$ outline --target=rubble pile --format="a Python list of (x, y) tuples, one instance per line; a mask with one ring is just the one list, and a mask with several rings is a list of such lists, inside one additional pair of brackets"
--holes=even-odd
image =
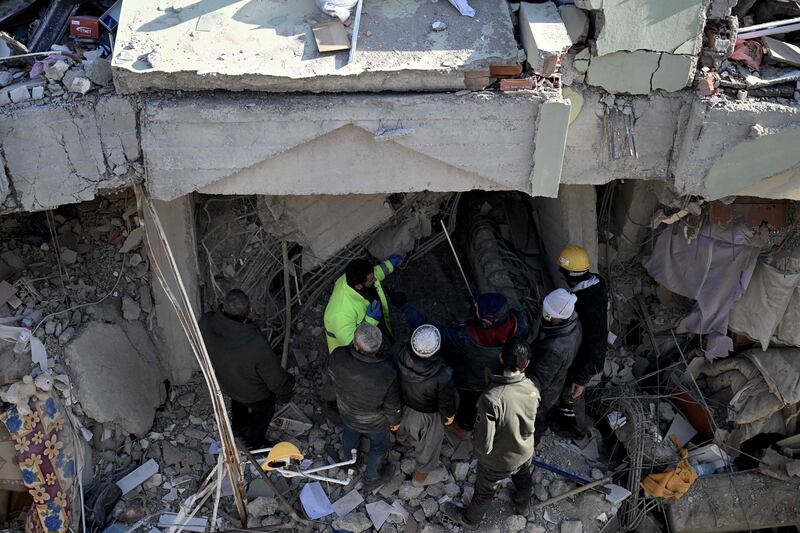
[(64, 98), (72, 95), (81, 96), (98, 89), (101, 94), (113, 91), (110, 59), (115, 31), (121, 7), (121, 0), (116, 2), (105, 1), (77, 2), (67, 10), (56, 1), (50, 3), (40, 11), (34, 10), (28, 1), (5, 7), (0, 25), (0, 106), (50, 98)]
[(800, 7), (795, 3), (776, 0), (759, 0), (738, 3), (729, 17), (710, 21), (705, 30), (705, 47), (700, 58), (701, 62), (695, 77), (695, 82), (699, 96), (708, 97), (723, 93), (740, 101), (746, 101), (750, 97), (767, 97), (791, 102), (800, 99), (800, 38), (796, 21), (800, 14)]

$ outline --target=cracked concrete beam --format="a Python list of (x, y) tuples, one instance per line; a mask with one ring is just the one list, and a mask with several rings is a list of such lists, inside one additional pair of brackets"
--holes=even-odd
[(528, 62), (536, 74), (547, 77), (555, 73), (562, 57), (572, 45), (572, 41), (560, 14), (554, 3), (550, 2), (537, 4), (525, 3), (520, 3), (519, 17), (520, 31)]
[(8, 178), (6, 174), (5, 167), (5, 160), (0, 153), (0, 205), (4, 202), (9, 192), (9, 183)]

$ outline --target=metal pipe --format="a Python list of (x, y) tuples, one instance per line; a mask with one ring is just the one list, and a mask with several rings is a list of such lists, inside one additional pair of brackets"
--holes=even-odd
[(477, 302), (474, 295), (468, 280), (466, 276), (460, 261), (443, 220), (439, 220), (442, 227), (444, 234), (452, 252), (465, 284), (470, 296), (477, 313)]
[(600, 485), (609, 484), (612, 480), (612, 476), (608, 476), (604, 478), (572, 489), (562, 494), (539, 503), (533, 506), (533, 510), (537, 510), (588, 490), (600, 488)]

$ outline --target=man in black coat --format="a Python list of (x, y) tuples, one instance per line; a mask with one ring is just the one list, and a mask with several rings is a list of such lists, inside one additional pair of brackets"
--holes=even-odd
[(586, 434), (586, 419), (583, 395), (586, 384), (597, 374), (602, 372), (606, 358), (608, 333), (608, 294), (605, 280), (598, 274), (590, 272), (590, 264), (587, 252), (577, 245), (569, 244), (562, 251), (558, 259), (559, 269), (570, 290), (578, 298), (575, 306), (582, 328), (582, 341), (575, 359), (570, 368), (567, 383), (562, 393), (559, 425), (563, 431), (577, 437)]
[(409, 342), (398, 346), (396, 358), (403, 401), (403, 413), (399, 431), (410, 436), (417, 442), (415, 455), (416, 469), (412, 477), (412, 485), (419, 487), (424, 485), (428, 476), (439, 464), (439, 458), (444, 435), (444, 425), (452, 424), (455, 416), (458, 398), (451, 371), (436, 354), (441, 346), (441, 335), (438, 329), (430, 324), (424, 324), (415, 329)]
[(357, 450), (361, 435), (365, 435), (370, 442), (367, 464), (363, 476), (365, 490), (372, 491), (387, 481), (395, 474), (392, 468), (383, 468), (389, 444), (389, 431), (396, 431), (400, 423), (402, 410), (398, 374), (389, 354), (380, 354), (382, 339), (381, 329), (363, 321), (355, 330), (353, 345), (336, 348), (330, 355), (328, 369), (342, 423), (342, 455), (349, 458), (351, 450)]
[(234, 289), (228, 293), (220, 310), (206, 313), (200, 318), (199, 327), (222, 391), (231, 397), (232, 427), (235, 434), (243, 439), (249, 450), (267, 446), (266, 433), (275, 411), (276, 401), (288, 401), (295, 384), (294, 376), (281, 367), (280, 360), (259, 330), (247, 321), (250, 310), (250, 300), (242, 290)]
[(564, 289), (557, 289), (546, 296), (543, 303), (543, 324), (533, 345), (533, 358), (526, 372), (539, 389), (541, 398), (536, 421), (536, 441), (548, 429), (553, 409), (559, 402), (568, 374), (581, 342), (581, 325), (574, 309), (577, 297)]

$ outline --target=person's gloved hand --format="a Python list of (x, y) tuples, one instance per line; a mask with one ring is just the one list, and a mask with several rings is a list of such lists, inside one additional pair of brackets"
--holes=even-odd
[(397, 268), (400, 263), (402, 263), (403, 259), (404, 259), (402, 255), (398, 254), (391, 254), (388, 259), (395, 268)]
[(380, 321), (382, 314), (381, 302), (377, 300), (373, 300), (369, 306), (366, 312), (367, 316), (377, 321)]

